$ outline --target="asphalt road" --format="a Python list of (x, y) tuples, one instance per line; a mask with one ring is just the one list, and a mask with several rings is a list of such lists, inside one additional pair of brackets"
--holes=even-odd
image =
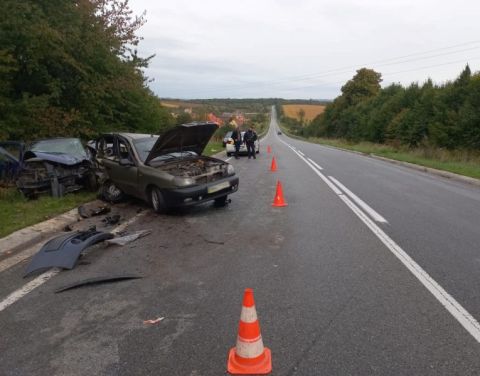
[[(135, 218), (127, 230), (152, 229), (152, 234), (126, 246), (94, 247), (74, 270), (59, 273), (0, 312), (0, 375), (225, 375), (228, 349), (235, 345), (243, 288), (253, 287), (264, 342), (272, 351), (273, 375), (480, 375), (480, 347), (476, 320), (480, 320), (479, 272), (480, 260), (480, 193), (479, 189), (355, 154), (298, 141), (276, 133), (277, 125), (273, 115), (269, 134), (261, 143), (261, 152), (257, 160), (231, 160), (240, 176), (240, 188), (226, 209), (206, 205), (172, 216), (159, 216), (145, 208), (137, 218), (130, 208), (130, 216)], [(139, 273), (144, 279), (88, 287), (54, 294), (58, 287), (83, 278), (121, 273)], [(24, 262), (0, 273), (0, 300), (33, 279), (22, 280), (21, 276), (25, 266)], [(271, 204), (277, 179), (281, 180), (288, 206), (274, 209)], [(277, 159), (278, 171), (272, 174), (269, 170), (272, 155)], [(146, 325), (142, 320), (164, 317), (158, 324)], [(346, 191), (343, 186), (363, 200), (363, 205)], [(266, 153), (266, 145), (272, 146), (273, 154)], [(307, 158), (324, 169), (319, 171)]]

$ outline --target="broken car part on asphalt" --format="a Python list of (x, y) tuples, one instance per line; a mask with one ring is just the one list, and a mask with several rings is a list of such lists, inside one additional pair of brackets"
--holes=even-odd
[(114, 202), (121, 200), (125, 195), (131, 195), (150, 203), (157, 212), (162, 213), (171, 208), (194, 205), (213, 200), (218, 205), (226, 205), (228, 195), (237, 191), (239, 180), (232, 165), (222, 160), (201, 155), (205, 147), (218, 127), (216, 123), (205, 122), (179, 125), (159, 136), (144, 134), (120, 133), (104, 134), (96, 143), (96, 158), (103, 174), (102, 195), (107, 201)]
[(143, 278), (143, 276), (131, 274), (125, 274), (127, 275), (104, 276), (97, 277), (85, 279), (80, 281), (77, 281), (62, 287), (56, 290), (55, 293), (59, 293), (65, 291), (81, 287), (98, 284), (103, 284), (122, 281)]
[(78, 212), (81, 217), (85, 219), (93, 216), (97, 216), (109, 213), (112, 209), (107, 205), (102, 205), (92, 208), (87, 208), (86, 205), (80, 205), (78, 208)]
[(69, 233), (61, 235), (50, 240), (35, 254), (27, 268), (24, 278), (34, 272), (54, 267), (66, 269), (72, 269), (75, 265), (81, 253), (88, 247), (105, 240), (113, 238), (113, 234), (102, 232), (97, 231), (95, 226), (86, 231), (78, 231), (74, 233)]
[(122, 246), (132, 242), (142, 237), (149, 235), (151, 232), (151, 230), (141, 230), (133, 233), (132, 234), (114, 238), (106, 240), (107, 245), (108, 244), (113, 244)]

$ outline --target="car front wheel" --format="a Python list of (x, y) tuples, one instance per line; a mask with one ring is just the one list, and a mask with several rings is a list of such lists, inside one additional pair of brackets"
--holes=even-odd
[(125, 195), (122, 190), (120, 190), (112, 181), (108, 181), (103, 184), (101, 192), (102, 192), (102, 196), (106, 201), (114, 203), (119, 202), (125, 198)]
[(153, 208), (156, 213), (162, 214), (166, 213), (166, 206), (164, 198), (162, 194), (158, 188), (156, 187), (152, 187), (150, 191), (150, 201)]

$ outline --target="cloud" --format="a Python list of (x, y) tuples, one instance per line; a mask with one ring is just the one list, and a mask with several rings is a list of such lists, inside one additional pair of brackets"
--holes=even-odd
[[(139, 52), (144, 55), (156, 54), (146, 74), (154, 80), (150, 87), (160, 96), (199, 97), (203, 98), (225, 96), (231, 97), (258, 96), (300, 98), (331, 98), (337, 95), (343, 83), (354, 75), (355, 70), (363, 66), (375, 68), (384, 74), (385, 82), (400, 82), (406, 85), (413, 81), (423, 81), (428, 77), (441, 81), (454, 78), (468, 61), (474, 70), (479, 66), (480, 42), (457, 48), (452, 47), (467, 42), (473, 42), (480, 33), (480, 25), (477, 21), (480, 5), (475, 1), (460, 0), (453, 2), (398, 0), (365, 0), (361, 2), (352, 0), (317, 1), (313, 0), (273, 0), (232, 2), (216, 0), (197, 2), (182, 0), (171, 2), (147, 0), (131, 0), (130, 4), (137, 14), (147, 9), (147, 24), (139, 31), (144, 38), (139, 47)], [(399, 58), (442, 48), (450, 54), (436, 57), (434, 53), (412, 56), (408, 62)], [(381, 62), (390, 59), (390, 65)]]

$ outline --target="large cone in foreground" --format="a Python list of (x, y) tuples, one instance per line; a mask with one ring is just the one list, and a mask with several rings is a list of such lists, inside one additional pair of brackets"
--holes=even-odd
[(272, 368), (271, 357), (271, 353), (269, 349), (264, 347), (256, 312), (254, 300), (253, 289), (247, 288), (244, 293), (243, 303), (238, 331), (236, 346), (230, 350), (227, 365), (227, 369), (230, 374), (254, 375), (271, 373)]

